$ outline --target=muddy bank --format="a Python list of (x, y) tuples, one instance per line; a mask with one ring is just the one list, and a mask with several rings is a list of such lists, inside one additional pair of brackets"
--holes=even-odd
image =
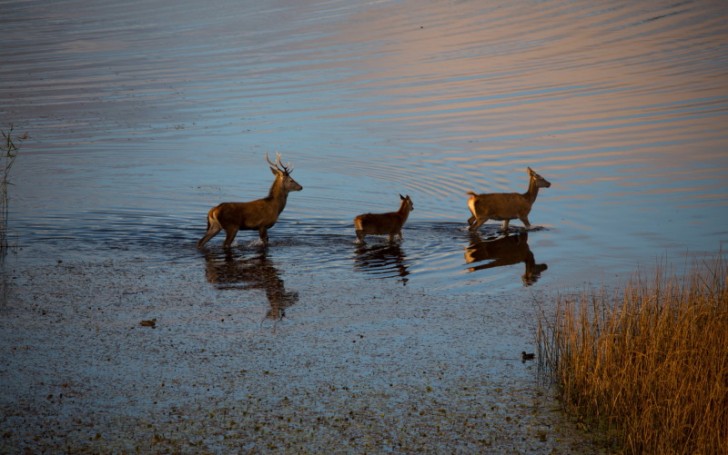
[(275, 294), (256, 286), (222, 287), (211, 284), (204, 268), (164, 264), (139, 257), (100, 260), (49, 260), (44, 265), (26, 266), (18, 260), (6, 262), (0, 326), (0, 377), (2, 381), (0, 439), (3, 453), (32, 452), (180, 452), (187, 453), (236, 451), (265, 452), (443, 452), (584, 453), (591, 448), (559, 413), (557, 404), (537, 384), (536, 363), (520, 361), (520, 350), (532, 348), (533, 303), (509, 301), (507, 297), (433, 296), (382, 280), (369, 280), (369, 288), (356, 281), (338, 283), (338, 288), (317, 283), (306, 270), (285, 275), (293, 305), (274, 310)]

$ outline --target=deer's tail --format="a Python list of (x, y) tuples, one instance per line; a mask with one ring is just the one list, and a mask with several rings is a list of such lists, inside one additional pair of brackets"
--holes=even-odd
[(208, 213), (207, 220), (207, 228), (209, 231), (211, 227), (215, 227), (220, 226), (220, 223), (218, 219), (219, 212), (219, 208), (217, 207), (213, 207), (215, 208), (210, 209)]
[(208, 213), (207, 220), (207, 229), (205, 234), (197, 243), (197, 249), (201, 248), (213, 237), (222, 229), (222, 227), (218, 219), (217, 220), (218, 212), (217, 207), (211, 209)]

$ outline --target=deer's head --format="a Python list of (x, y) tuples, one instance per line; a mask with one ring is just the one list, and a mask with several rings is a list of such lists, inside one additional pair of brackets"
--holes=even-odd
[(400, 193), (400, 198), (402, 202), (402, 204), (401, 209), (405, 209), (408, 213), (409, 212), (414, 210), (414, 206), (412, 201), (409, 195), (403, 196)]
[(281, 186), (286, 192), (295, 191), (299, 191), (303, 189), (301, 185), (296, 182), (290, 175), (293, 169), (290, 163), (284, 165), (281, 161), (281, 157), (280, 153), (276, 153), (276, 162), (272, 162), (266, 152), (266, 160), (270, 166), (271, 171), (276, 177), (277, 181), (280, 181)]
[(530, 179), (531, 184), (537, 188), (549, 188), (552, 184), (544, 178), (529, 167), (527, 168)]

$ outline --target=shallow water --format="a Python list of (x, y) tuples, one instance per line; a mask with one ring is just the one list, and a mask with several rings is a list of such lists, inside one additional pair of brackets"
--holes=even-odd
[(661, 258), (677, 259), (716, 251), (728, 237), (725, 225), (728, 194), (723, 187), (728, 161), (726, 146), (728, 103), (726, 8), (721, 2), (648, 3), (612, 6), (556, 2), (539, 9), (526, 2), (483, 5), (476, 1), (416, 8), (400, 3), (301, 2), (281, 7), (146, 3), (129, 5), (29, 2), (5, 6), (1, 119), (31, 134), (12, 173), (10, 233), (17, 244), (99, 249), (123, 247), (174, 249), (187, 248), (203, 230), (205, 209), (223, 200), (244, 200), (264, 196), (271, 181), (262, 153), (281, 150), (306, 190), (294, 195), (272, 235), (274, 241), (306, 244), (311, 250), (290, 255), (310, 267), (363, 266), (351, 242), (351, 220), (358, 212), (395, 210), (400, 192), (410, 194), (416, 205), (392, 270), (408, 269), (408, 282), (456, 291), (463, 288), (519, 285), (517, 266), (469, 274), (462, 254), (470, 242), (461, 230), (468, 215), (464, 192), (525, 191), (525, 166), (532, 166), (554, 184), (541, 192), (530, 218), (542, 228), (527, 239), (537, 259), (550, 265), (540, 285), (600, 282)]
[[(430, 296), (508, 296), (520, 302), (542, 292), (546, 295), (624, 283), (637, 268), (649, 269), (663, 261), (679, 269), (693, 259), (715, 254), (728, 239), (728, 35), (726, 2), (436, 2), (330, 1), (278, 2), (4, 2), (0, 8), (0, 125), (29, 133), (10, 175), (8, 235), (12, 247), (5, 264), (23, 270), (36, 264), (143, 257), (158, 273), (196, 270), (209, 289), (261, 296), (271, 305), (262, 312), (274, 319), (312, 295), (336, 300), (339, 289), (358, 289), (362, 299), (380, 289), (407, 289)], [(221, 234), (199, 253), (194, 244), (204, 233), (206, 210), (223, 201), (264, 197), (272, 181), (263, 154), (279, 151), (295, 168), (293, 176), (305, 189), (292, 194), (264, 252), (252, 232), (239, 232), (233, 253), (223, 252)], [(534, 229), (504, 238), (492, 220), (475, 237), (466, 232), (467, 192), (524, 192), (530, 166), (553, 184), (540, 192), (530, 216)], [(355, 246), (352, 219), (358, 213), (396, 210), (400, 194), (410, 194), (415, 206), (398, 245), (372, 239), (367, 246)], [(515, 307), (507, 318), (522, 318), (525, 307)]]
[[(11, 176), (9, 237), (28, 254), (126, 248), (156, 250), (160, 258), (191, 255), (192, 242), (203, 233), (206, 209), (221, 201), (253, 199), (265, 195), (272, 179), (263, 160), (264, 152), (281, 151), (305, 190), (292, 195), (278, 225), (272, 230), (273, 254), (300, 266), (322, 270), (321, 280), (340, 268), (388, 278), (446, 292), (519, 289), (524, 263), (470, 272), (464, 256), (470, 240), (463, 230), (468, 214), (465, 192), (525, 191), (528, 165), (554, 183), (541, 193), (529, 218), (539, 229), (527, 238), (536, 261), (549, 265), (537, 285), (558, 288), (606, 283), (664, 258), (679, 261), (717, 251), (726, 239), (728, 102), (726, 8), (722, 2), (651, 2), (629, 5), (554, 2), (537, 7), (529, 2), (432, 4), (416, 8), (406, 2), (285, 2), (277, 6), (143, 2), (122, 6), (114, 3), (44, 2), (11, 3), (4, 6), (0, 119), (30, 133)], [(399, 248), (358, 254), (350, 222), (358, 212), (396, 210), (399, 193), (411, 195), (416, 205)], [(484, 237), (495, 236), (496, 223), (484, 227)], [(241, 245), (251, 240), (250, 233), (238, 236)]]

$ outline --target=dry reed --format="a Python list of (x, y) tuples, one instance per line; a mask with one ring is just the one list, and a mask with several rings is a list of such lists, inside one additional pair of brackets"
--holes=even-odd
[(728, 291), (726, 287), (726, 264), (721, 251), (715, 263), (705, 263), (683, 278), (668, 278), (659, 270), (653, 283), (637, 278), (628, 284), (622, 296), (611, 298), (606, 294), (585, 294), (577, 299), (559, 299), (555, 317), (550, 321), (543, 316), (539, 322), (538, 343), (543, 366), (557, 385), (565, 408), (604, 438), (617, 450), (627, 453), (682, 454), (728, 454)]
[(11, 124), (8, 131), (0, 130), (0, 134), (2, 137), (2, 142), (0, 142), (0, 259), (1, 261), (8, 247), (7, 234), (7, 230), (9, 207), (8, 195), (9, 175), (10, 171), (14, 163), (18, 150), (18, 144), (29, 137), (27, 133), (19, 137), (13, 133), (13, 125)]

